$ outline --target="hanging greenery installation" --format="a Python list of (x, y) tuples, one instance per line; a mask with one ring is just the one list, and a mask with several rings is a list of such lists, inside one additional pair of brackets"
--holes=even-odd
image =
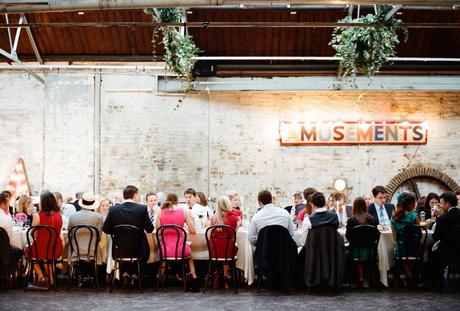
[(351, 77), (354, 84), (357, 74), (363, 74), (371, 78), (379, 71), (383, 64), (389, 61), (387, 59), (396, 55), (395, 47), (400, 43), (397, 32), (398, 30), (402, 30), (404, 36), (404, 40), (407, 41), (408, 33), (401, 20), (393, 17), (386, 18), (387, 14), (391, 10), (391, 6), (379, 6), (378, 14), (370, 14), (354, 19), (349, 15), (338, 22), (343, 23), (356, 23), (363, 24), (363, 27), (354, 27), (340, 26), (335, 28), (329, 45), (333, 47), (336, 52), (336, 57), (341, 58), (340, 64), (343, 78)]

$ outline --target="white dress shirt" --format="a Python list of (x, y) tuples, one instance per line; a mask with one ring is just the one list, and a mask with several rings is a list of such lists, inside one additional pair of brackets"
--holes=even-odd
[(75, 207), (73, 204), (63, 203), (60, 208), (60, 211), (61, 215), (68, 219), (69, 219), (71, 215), (77, 212)]
[(294, 234), (294, 226), (289, 213), (285, 209), (279, 208), (272, 204), (267, 204), (253, 216), (249, 229), (248, 236), (249, 241), (252, 245), (256, 245), (259, 231), (263, 229), (264, 227), (272, 225), (279, 225), (285, 227), (289, 232), (292, 237)]
[[(306, 240), (308, 233), (312, 226), (310, 220), (308, 216), (305, 216), (303, 221), (302, 226), (300, 229), (300, 234), (301, 232), (302, 238), (300, 239), (301, 245), (302, 246), (303, 246)], [(322, 207), (324, 208), (317, 208), (313, 214), (312, 215), (316, 213), (324, 212), (328, 210), (326, 207)], [(338, 214), (336, 212), (337, 217), (340, 223), (340, 218)]]
[(386, 209), (385, 206), (380, 206), (375, 203), (374, 204), (376, 209), (377, 217), (378, 215), (379, 224), (389, 226), (390, 224), (390, 219), (389, 217)]
[(8, 235), (10, 240), (10, 245), (13, 241), (13, 221), (9, 214), (6, 214), (5, 211), (4, 211), (0, 209), (0, 227), (2, 227), (6, 231)]

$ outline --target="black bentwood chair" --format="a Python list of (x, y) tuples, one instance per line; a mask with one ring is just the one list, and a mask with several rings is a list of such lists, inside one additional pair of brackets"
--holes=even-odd
[(143, 293), (142, 280), (142, 274), (143, 256), (142, 249), (143, 239), (145, 239), (145, 235), (143, 231), (136, 226), (123, 224), (125, 225), (117, 225), (111, 234), (112, 244), (112, 255), (115, 265), (113, 272), (112, 270), (111, 283), (109, 292), (112, 292), (115, 280), (115, 274), (117, 270), (121, 274), (122, 265), (128, 263), (132, 264), (137, 263), (139, 288), (142, 294)]
[(399, 284), (402, 267), (405, 262), (410, 262), (414, 264), (415, 279), (420, 283), (421, 277), (420, 279), (421, 268), (424, 258), (424, 252), (428, 235), (426, 228), (419, 225), (409, 224), (398, 230), (396, 234), (396, 242), (398, 246), (397, 251), (394, 258), (395, 262), (394, 273), (394, 287), (397, 288)]
[[(380, 238), (380, 232), (375, 226), (367, 225), (357, 225), (350, 232), (348, 240), (349, 242), (349, 253), (348, 258), (352, 263), (354, 268), (357, 263), (362, 263), (369, 271), (371, 284), (375, 284), (374, 278), (378, 271), (377, 267), (378, 255), (378, 245)], [(352, 284), (352, 275), (351, 268), (348, 272), (349, 284)]]
[(453, 278), (455, 281), (455, 276), (460, 274), (460, 225), (454, 226), (454, 230), (447, 241), (443, 241), (448, 245), (447, 249), (449, 250), (449, 255), (446, 259), (447, 267), (448, 271), (447, 276), (447, 280), (445, 281), (446, 289), (449, 290), (451, 289), (450, 282)]
[(74, 275), (76, 268), (80, 266), (81, 261), (87, 262), (88, 265), (93, 264), (96, 288), (99, 289), (99, 285), (97, 267), (97, 255), (100, 238), (99, 232), (97, 228), (93, 226), (83, 225), (78, 225), (70, 228), (68, 233), (70, 249), (68, 276), (69, 281), (68, 284), (68, 291), (71, 286), (71, 281)]
[[(33, 280), (35, 263), (46, 269), (42, 269), (44, 275), (49, 286), (51, 286), (51, 275), (49, 275), (47, 267), (51, 267), (50, 273), (54, 278), (54, 286), (57, 291), (57, 281), (56, 264), (58, 261), (55, 257), (56, 249), (58, 241), (58, 231), (54, 227), (46, 225), (37, 225), (29, 228), (26, 235), (28, 247), (28, 257), (27, 261), (26, 274), (24, 278), (24, 291), (26, 292), (28, 287), (28, 283)], [(39, 253), (37, 241), (37, 237), (39, 234), (43, 237), (47, 237), (46, 249), (44, 254)]]
[(15, 281), (20, 275), (21, 269), (18, 269), (18, 262), (16, 262), (17, 258), (16, 254), (14, 254), (11, 246), (10, 245), (10, 240), (7, 232), (4, 228), (0, 227), (0, 289), (8, 290), (9, 285), (14, 285)]
[(234, 286), (235, 295), (238, 293), (238, 280), (236, 268), (237, 250), (235, 246), (236, 242), (236, 233), (234, 229), (227, 225), (216, 225), (208, 228), (205, 234), (209, 256), (208, 272), (206, 276), (204, 292), (206, 292), (209, 280), (211, 276), (212, 267), (213, 263), (217, 273), (219, 270), (219, 266), (223, 267), (224, 265), (228, 265), (232, 272), (232, 282)]
[[(168, 269), (167, 265), (170, 263), (180, 263), (181, 265), (183, 286), (184, 286), (184, 291), (187, 291), (186, 276), (186, 262), (189, 262), (190, 256), (185, 257), (185, 251), (187, 236), (187, 234), (183, 227), (176, 225), (164, 225), (157, 229), (156, 233), (157, 243), (159, 251), (160, 259), (160, 269), (156, 287), (158, 291), (161, 278), (163, 277), (166, 282)], [(167, 246), (165, 242), (164, 244), (166, 234), (168, 237), (168, 243), (174, 242), (173, 249), (175, 250), (173, 254), (167, 254)], [(162, 271), (164, 271), (164, 276), (162, 276)]]

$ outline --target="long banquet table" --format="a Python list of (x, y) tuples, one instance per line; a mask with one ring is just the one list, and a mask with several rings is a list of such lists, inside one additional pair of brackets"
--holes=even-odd
[[(254, 252), (255, 248), (249, 243), (247, 228), (240, 228), (237, 233), (237, 237), (238, 253), (236, 265), (238, 269), (242, 270), (249, 286), (254, 282), (255, 273), (254, 270)], [(388, 286), (388, 278), (387, 274), (393, 264), (394, 258), (393, 251), (396, 244), (393, 238), (391, 230), (380, 231), (380, 238), (378, 246), (378, 264), (380, 276), (380, 280), (383, 285)], [(204, 231), (194, 235), (190, 234), (186, 238), (191, 242), (192, 256), (193, 260), (209, 260)], [(111, 255), (112, 242), (109, 235), (102, 234), (99, 248), (98, 263), (102, 262), (107, 263), (107, 273), (111, 273), (114, 268), (114, 262)], [(22, 249), (27, 245), (26, 230), (15, 226), (13, 229), (13, 238), (12, 245)], [(146, 234), (150, 248), (150, 253), (148, 263), (153, 263), (159, 261), (158, 248), (154, 234)], [(433, 244), (432, 235), (432, 231), (429, 229), (426, 245), (424, 252), (425, 261), (428, 261), (428, 254)], [(302, 235), (300, 231), (296, 231), (293, 237), (293, 239), (300, 248), (304, 243)], [(65, 245), (64, 250), (64, 255), (66, 258), (68, 248), (67, 231), (63, 230), (61, 233), (61, 237)], [(345, 229), (341, 228), (337, 231), (343, 236), (345, 236)]]
[[(254, 266), (253, 259), (254, 249), (249, 242), (247, 229), (240, 228), (237, 233), (238, 256), (237, 256), (236, 267), (244, 272), (244, 276), (248, 284), (251, 285), (254, 281)], [(192, 259), (197, 260), (208, 260), (209, 258), (204, 232), (198, 232), (193, 235), (191, 234), (187, 235), (187, 241), (191, 242)], [(150, 249), (150, 254), (147, 263), (153, 263), (160, 260), (158, 252), (157, 240), (154, 233), (150, 234), (146, 234)], [(107, 240), (107, 253), (110, 254), (107, 258), (107, 273), (111, 273), (114, 268), (114, 262), (111, 255), (112, 247), (110, 236)]]

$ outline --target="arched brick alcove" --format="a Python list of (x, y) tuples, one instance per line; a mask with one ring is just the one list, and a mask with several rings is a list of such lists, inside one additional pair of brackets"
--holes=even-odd
[(388, 183), (386, 187), (387, 192), (388, 196), (388, 200), (391, 200), (396, 190), (402, 185), (406, 182), (412, 179), (421, 178), (426, 178), (433, 179), (439, 182), (444, 185), (450, 190), (455, 192), (460, 191), (460, 187), (451, 177), (444, 173), (436, 169), (432, 168), (422, 165), (415, 165), (407, 168), (392, 178)]

